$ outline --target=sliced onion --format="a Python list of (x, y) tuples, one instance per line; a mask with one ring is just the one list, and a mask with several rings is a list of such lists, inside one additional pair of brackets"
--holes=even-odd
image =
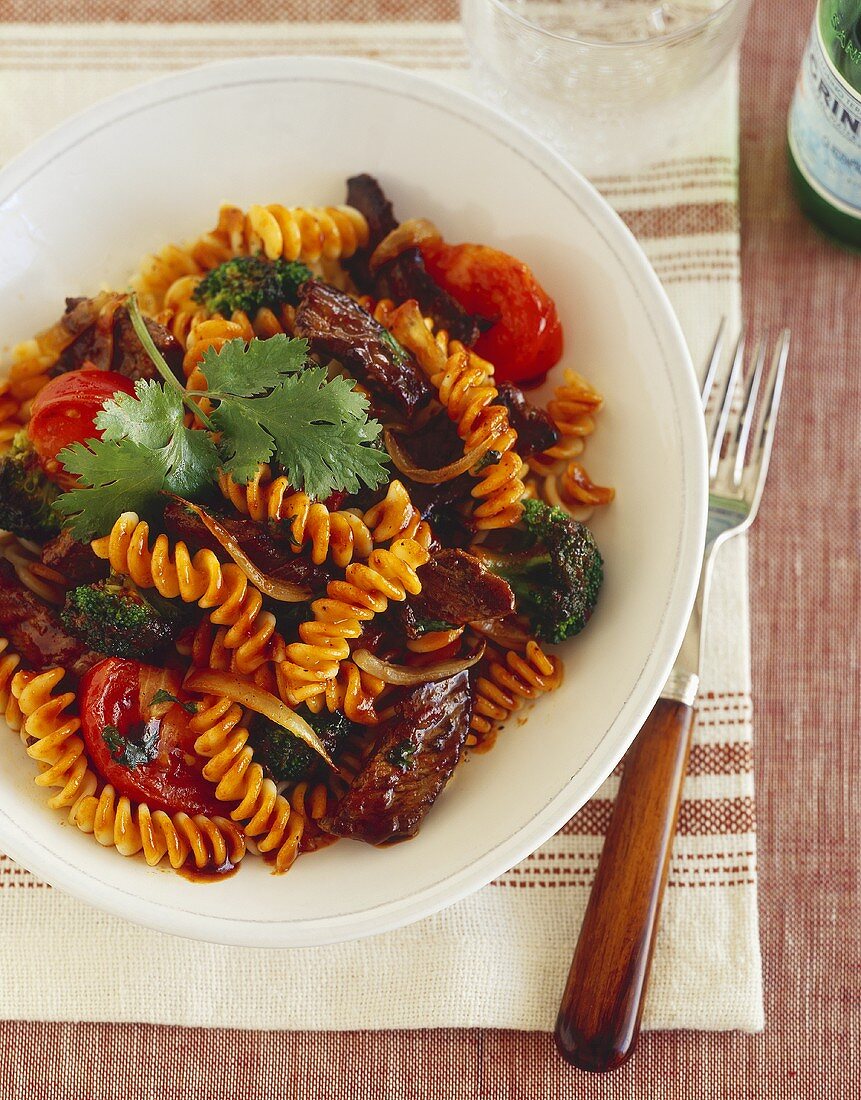
[(257, 567), (226, 528), (204, 510), (198, 506), (181, 498), (177, 498), (198, 516), (209, 531), (235, 563), (261, 592), (277, 601), (294, 603), (308, 601), (312, 595), (309, 590), (295, 583), (268, 576)]
[(330, 767), (334, 766), (329, 756), (312, 727), (292, 709), (276, 696), (232, 673), (212, 671), (194, 671), (185, 679), (184, 688), (189, 691), (226, 697), (248, 709), (263, 715), (298, 737), (322, 757)]
[(515, 619), (510, 616), (504, 619), (473, 621), (469, 625), (474, 631), (509, 649), (522, 650), (533, 637), (531, 633)]
[(485, 644), (483, 641), (474, 653), (465, 657), (452, 659), (428, 666), (416, 667), (394, 664), (381, 659), (368, 650), (361, 649), (353, 652), (352, 659), (359, 668), (388, 684), (400, 686), (412, 686), (446, 679), (473, 666), (481, 660), (485, 650)]
[(384, 442), (393, 463), (399, 471), (415, 482), (429, 484), (438, 484), (452, 480), (471, 469), (488, 449), (487, 445), (481, 444), (466, 453), (459, 459), (443, 467), (431, 470), (418, 467), (400, 444), (392, 431), (384, 429)]
[(369, 270), (374, 275), (380, 267), (408, 249), (427, 241), (441, 239), (441, 234), (432, 222), (423, 218), (409, 219), (398, 226), (383, 238), (370, 257)]

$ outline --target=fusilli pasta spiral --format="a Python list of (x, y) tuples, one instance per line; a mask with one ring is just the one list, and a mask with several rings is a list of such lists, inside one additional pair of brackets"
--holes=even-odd
[(42, 769), (35, 779), (37, 786), (59, 788), (48, 800), (50, 808), (73, 808), (79, 799), (95, 794), (98, 785), (96, 776), (89, 766), (83, 739), (77, 734), (81, 723), (74, 712), (75, 692), (54, 693), (65, 677), (64, 668), (54, 668), (39, 674), (18, 672), (12, 680), (12, 689), (25, 720), (24, 731), (31, 742), (27, 750), (29, 756), (39, 762)]
[(161, 810), (152, 811), (146, 804), (135, 804), (123, 795), (119, 797), (112, 786), (106, 785), (97, 796), (84, 797), (73, 810), (69, 820), (83, 832), (91, 833), (102, 846), (115, 847), (123, 856), (132, 856), (141, 851), (148, 865), (155, 866), (166, 857), (173, 868), (178, 869), (191, 859), (197, 870), (228, 870), (243, 860), (246, 848), (244, 836), (240, 828), (226, 818), (179, 812), (171, 815)]
[(312, 562), (321, 564), (330, 558), (335, 565), (344, 569), (354, 558), (367, 559), (375, 543), (386, 541), (396, 536), (416, 539), (426, 548), (430, 542), (430, 531), (413, 505), (403, 484), (396, 480), (390, 484), (386, 497), (363, 518), (351, 511), (329, 511), (324, 504), (312, 500), (307, 494), (293, 491), (283, 475), (272, 480), (269, 466), (261, 465), (255, 477), (242, 487), (223, 473), (218, 480), (222, 494), (239, 511), (260, 522), (265, 520), (288, 523), (295, 553), (310, 543)]
[(308, 208), (295, 207), (289, 208), (279, 204), (263, 205), (250, 206), (247, 213), (234, 206), (222, 206), (215, 235), (228, 241), (234, 253), (262, 253), (271, 260), (281, 258), (291, 261), (313, 262), (322, 259), (347, 258), (368, 242), (368, 227), (365, 218), (358, 210), (346, 205)]
[(558, 687), (562, 681), (563, 669), (561, 662), (554, 656), (546, 654), (534, 639), (526, 644), (524, 655), (509, 649), (502, 660), (500, 654), (489, 654), (480, 665), (474, 689), (474, 703), (470, 744), (474, 752), (492, 746), (495, 728), (508, 720), (513, 712), (519, 708), (524, 700), (531, 700)]
[(389, 302), (378, 303), (373, 315), (414, 355), (437, 390), (439, 401), (456, 424), (466, 452), (475, 452), (476, 461), (491, 451), (500, 457), (477, 472), (478, 483), (471, 494), (479, 502), (472, 513), (477, 530), (490, 530), (514, 526), (521, 517), (524, 486), (521, 476), (523, 462), (514, 451), (517, 435), (510, 425), (507, 407), (495, 403), (498, 392), (493, 382), (493, 366), (457, 341), (450, 341), (443, 330), (434, 336), (414, 301), (408, 301), (393, 311)]
[(609, 504), (616, 494), (613, 489), (595, 485), (580, 463), (573, 461), (583, 452), (586, 439), (595, 431), (595, 416), (603, 404), (603, 398), (584, 377), (566, 368), (564, 380), (556, 389), (548, 405), (548, 410), (561, 435), (559, 443), (545, 452), (533, 456), (528, 460), (529, 468), (543, 480), (529, 485), (529, 494), (541, 496), (547, 503), (562, 507), (579, 520), (586, 520), (595, 506)]
[(196, 715), (190, 719), (190, 727), (196, 735), (195, 751), (209, 761), (203, 768), (204, 777), (217, 784), (216, 795), (219, 799), (239, 803), (230, 813), (234, 821), (242, 822), (245, 834), (255, 839), (258, 850), (264, 853), (274, 853), (275, 871), (286, 871), (296, 858), (304, 829), (304, 816), (299, 812), (294, 812), (288, 800), (278, 792), (276, 784), (264, 774), (263, 767), (253, 759), (253, 748), (248, 743), (249, 731), (242, 723), (243, 711), (239, 705), (225, 698), (206, 697)]
[(315, 618), (299, 626), (300, 641), (287, 646), (280, 670), (286, 684), (287, 702), (293, 705), (325, 692), (326, 682), (336, 680), (341, 662), (350, 656), (349, 640), (359, 638), (363, 623), (386, 610), (389, 600), (403, 601), (408, 594), (418, 595), (422, 588), (416, 570), (430, 559), (428, 551), (412, 538), (394, 539), (389, 549), (376, 548), (365, 563), (355, 562), (347, 567), (344, 580), (329, 581), (326, 597), (312, 601), (311, 608)]
[(16, 731), (21, 729), (23, 720), (17, 700), (12, 690), (12, 680), (20, 663), (20, 658), (9, 646), (9, 641), (5, 638), (0, 638), (0, 712), (11, 729)]
[(227, 648), (236, 652), (236, 667), (239, 672), (251, 672), (269, 658), (269, 644), (275, 632), (275, 616), (263, 609), (263, 597), (238, 566), (232, 563), (222, 565), (212, 550), (202, 549), (192, 555), (184, 542), (178, 541), (172, 549), (168, 537), (161, 533), (150, 548), (148, 524), (132, 512), (125, 512), (117, 519), (109, 535), (96, 540), (90, 545), (98, 557), (108, 560), (114, 572), (129, 577), (140, 589), (155, 588), (161, 596), (171, 599), (178, 597), (185, 603), (197, 603), (200, 608), (210, 611), (210, 618), (215, 625), (229, 627), (223, 642)]

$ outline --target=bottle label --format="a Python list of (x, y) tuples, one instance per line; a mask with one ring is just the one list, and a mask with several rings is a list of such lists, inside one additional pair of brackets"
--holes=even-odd
[(789, 121), (789, 142), (796, 164), (810, 185), (837, 209), (861, 218), (861, 96), (842, 79), (824, 49), (817, 19), (808, 41), (796, 88)]

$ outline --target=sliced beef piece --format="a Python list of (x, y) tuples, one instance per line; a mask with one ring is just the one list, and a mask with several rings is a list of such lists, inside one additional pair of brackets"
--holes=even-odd
[[(134, 331), (127, 309), (123, 307), (116, 312), (113, 330), (114, 340), (114, 349), (111, 369), (120, 373), (133, 380), (141, 378), (160, 378), (157, 371)], [(173, 373), (179, 380), (184, 380), (182, 365), (184, 353), (181, 345), (166, 328), (151, 318), (145, 318), (145, 324), (156, 347), (162, 355)]]
[(360, 211), (368, 222), (369, 234), (368, 248), (373, 251), (383, 238), (396, 228), (399, 224), (394, 215), (392, 205), (384, 193), (378, 181), (371, 174), (363, 173), (347, 179), (347, 204)]
[(360, 211), (368, 223), (369, 239), (366, 247), (356, 252), (346, 263), (350, 275), (361, 290), (378, 298), (389, 297), (400, 303), (409, 299), (416, 299), (425, 315), (432, 317), (437, 326), (445, 328), (453, 338), (471, 346), (478, 337), (481, 330), (481, 319), (471, 317), (453, 297), (436, 283), (426, 271), (422, 255), (418, 247), (408, 249), (380, 269), (374, 278), (369, 271), (369, 260), (379, 243), (398, 226), (391, 203), (386, 197), (378, 181), (367, 173), (347, 180), (347, 203)]
[(110, 370), (113, 354), (113, 325), (114, 315), (122, 300), (119, 295), (104, 293), (94, 298), (66, 298), (66, 311), (59, 324), (75, 337), (60, 355), (51, 372), (52, 376), (80, 369), (86, 364), (99, 369)]
[[(305, 553), (293, 554), (288, 538), (277, 538), (264, 526), (248, 518), (212, 513), (259, 569), (278, 579), (302, 585), (316, 593), (324, 591), (330, 575), (326, 569), (311, 562)], [(164, 525), (172, 536), (185, 542), (194, 551), (204, 548), (212, 549), (223, 560), (227, 560), (223, 548), (198, 517), (178, 502), (170, 502), (164, 510)]]
[(377, 272), (374, 284), (374, 295), (378, 298), (390, 298), (399, 303), (411, 299), (415, 299), (424, 315), (432, 318), (437, 328), (445, 329), (452, 338), (470, 347), (478, 339), (481, 329), (478, 320), (466, 312), (463, 308), (450, 294), (437, 284), (426, 270), (423, 257), (418, 246), (402, 251), (396, 258), (381, 266)]
[(361, 212), (368, 223), (369, 239), (366, 247), (358, 250), (344, 265), (358, 287), (366, 293), (373, 293), (373, 280), (369, 270), (369, 259), (375, 248), (385, 236), (397, 227), (398, 223), (393, 213), (392, 205), (385, 195), (377, 180), (368, 174), (364, 173), (348, 179), (346, 202)]
[(107, 576), (108, 570), (107, 563), (94, 554), (89, 544), (80, 542), (67, 531), (63, 531), (42, 546), (41, 557), (42, 563), (61, 572), (66, 578), (71, 586), (78, 586), (95, 582)]
[(424, 469), (437, 469), (457, 460), (463, 455), (464, 445), (457, 432), (457, 428), (446, 411), (442, 410), (430, 418), (419, 428), (408, 433), (397, 434), (397, 439), (401, 446), (417, 466)]
[(463, 625), (471, 621), (502, 618), (515, 610), (514, 594), (506, 581), (490, 572), (478, 558), (461, 549), (442, 549), (417, 571), (422, 587), (421, 593), (409, 599), (409, 612), (414, 617), (411, 623), (408, 617), (404, 624), (408, 632), (420, 619)]
[(90, 650), (78, 639), (66, 631), (55, 610), (42, 602), (19, 581), (12, 567), (6, 561), (0, 561), (0, 634), (8, 638), (12, 648), (21, 656), (28, 667), (35, 671), (61, 666), (76, 676), (80, 676), (96, 663), (103, 659), (103, 655)]
[(399, 346), (373, 317), (348, 295), (326, 284), (309, 280), (299, 290), (300, 303), (295, 315), (295, 335), (309, 340), (312, 351), (322, 356), (336, 359), (374, 394), (410, 419), (430, 401), (432, 393), (430, 385), (409, 353)]
[[(63, 327), (77, 335), (61, 354), (51, 373), (55, 375), (81, 369), (86, 365), (98, 369), (113, 370), (133, 380), (159, 378), (158, 372), (135, 334), (123, 297), (119, 295), (104, 294), (94, 298), (70, 298), (66, 300), (66, 313), (61, 322)], [(146, 325), (155, 344), (176, 376), (182, 380), (183, 349), (166, 328), (151, 319), (146, 319)]]
[(507, 408), (509, 413), (509, 422), (518, 435), (516, 450), (522, 459), (547, 450), (559, 441), (560, 435), (550, 415), (544, 410), (534, 405), (526, 398), (521, 389), (511, 382), (505, 381), (498, 384), (499, 402)]
[[(403, 474), (398, 474), (408, 489), (412, 503), (431, 524), (435, 535), (444, 543), (461, 543), (470, 538), (470, 532), (456, 508), (456, 504), (468, 499), (475, 482), (468, 472), (449, 481), (433, 484), (416, 482)], [(398, 442), (417, 466), (423, 469), (437, 469), (457, 460), (463, 455), (463, 443), (446, 411), (440, 411), (416, 431), (397, 435)]]
[(364, 841), (371, 844), (382, 844), (405, 839), (415, 835), (426, 814), (448, 781), (458, 761), (468, 733), (472, 707), (468, 673), (462, 672), (443, 681), (421, 685), (411, 690), (400, 703), (395, 717), (380, 727), (375, 749), (338, 804), (332, 816), (321, 823), (332, 834)]

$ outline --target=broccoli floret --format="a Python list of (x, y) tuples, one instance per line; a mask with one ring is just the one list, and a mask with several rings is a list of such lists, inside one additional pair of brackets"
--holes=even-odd
[[(297, 736), (263, 716), (257, 715), (252, 723), (250, 731), (255, 750), (256, 756), (276, 781), (298, 781), (307, 777), (320, 759), (317, 753)], [(333, 756), (343, 744), (353, 724), (343, 714), (323, 712), (314, 715), (303, 706), (296, 711), (312, 726), (329, 755)]]
[(508, 554), (482, 550), (481, 556), (487, 568), (510, 583), (515, 595), (517, 611), (529, 620), (538, 637), (552, 643), (559, 643), (581, 631), (590, 618), (596, 604), (603, 579), (603, 561), (593, 536), (587, 527), (572, 518), (562, 509), (530, 498), (524, 502), (521, 530), (525, 547)]
[(122, 581), (109, 580), (78, 587), (68, 592), (61, 616), (64, 625), (91, 648), (106, 655), (127, 658), (139, 658), (159, 650), (177, 634), (181, 625), (181, 618), (170, 606), (162, 607), (165, 602), (160, 600), (158, 609), (149, 599), (145, 599), (138, 590)]
[(234, 311), (242, 311), (252, 316), (262, 307), (276, 309), (287, 302), (296, 303), (298, 288), (313, 275), (305, 264), (279, 259), (272, 261), (260, 256), (238, 256), (223, 263), (206, 274), (194, 290), (194, 299), (206, 305), (210, 311), (230, 316)]
[(59, 516), (51, 506), (60, 494), (59, 488), (45, 476), (24, 432), (20, 432), (15, 438), (11, 450), (0, 459), (0, 527), (22, 537), (34, 539), (41, 542), (59, 533), (61, 524)]

